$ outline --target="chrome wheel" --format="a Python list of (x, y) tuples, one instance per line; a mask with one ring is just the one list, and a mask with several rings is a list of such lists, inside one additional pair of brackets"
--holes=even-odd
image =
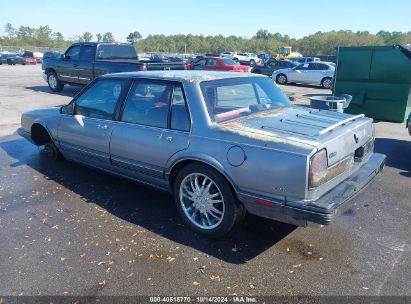
[(328, 78), (326, 79), (324, 79), (322, 83), (323, 88), (328, 89), (331, 87), (332, 80)]
[(224, 199), (220, 190), (216, 183), (209, 177), (200, 173), (191, 173), (184, 178), (180, 185), (179, 192), (179, 198), (182, 209), (184, 213), (191, 223), (202, 229), (213, 229), (220, 225), (224, 217), (225, 208)]
[(57, 79), (55, 75), (54, 74), (50, 74), (48, 78), (48, 80), (49, 84), (52, 89), (56, 89), (57, 87)]

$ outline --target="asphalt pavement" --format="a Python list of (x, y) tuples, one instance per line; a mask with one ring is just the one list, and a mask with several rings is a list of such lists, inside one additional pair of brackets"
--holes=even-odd
[[(266, 295), (373, 296), (411, 296), (411, 256), (410, 252), (411, 188), (411, 138), (406, 131), (404, 124), (376, 122), (376, 151), (387, 154), (386, 168), (367, 189), (353, 200), (353, 208), (340, 215), (332, 226), (299, 228), (247, 215), (245, 222), (229, 236), (220, 240), (211, 240), (198, 236), (184, 226), (177, 213), (171, 197), (166, 194), (66, 161), (52, 162), (49, 155), (13, 133), (18, 126), (21, 112), (33, 108), (67, 103), (80, 89), (68, 86), (60, 95), (51, 93), (42, 79), (39, 66), (0, 66), (0, 198), (0, 295), (167, 295), (239, 295), (262, 296)], [(307, 94), (316, 94), (325, 90), (304, 86), (282, 86), (284, 90), (295, 95), (298, 100), (306, 100)]]

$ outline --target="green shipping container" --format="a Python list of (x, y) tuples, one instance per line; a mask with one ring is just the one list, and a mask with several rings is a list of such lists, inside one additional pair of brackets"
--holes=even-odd
[(401, 46), (377, 46), (355, 47), (340, 47), (338, 52), (335, 87), (335, 95), (346, 94), (352, 95), (353, 98), (349, 106), (344, 112), (355, 114), (362, 114), (375, 119), (401, 122), (405, 120), (411, 110), (411, 51)]

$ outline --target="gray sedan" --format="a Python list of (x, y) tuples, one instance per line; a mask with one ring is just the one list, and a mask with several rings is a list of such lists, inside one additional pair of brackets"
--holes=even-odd
[(373, 153), (374, 136), (372, 120), (361, 115), (351, 115), (292, 106), (284, 94), (268, 77), (246, 73), (187, 71), (159, 71), (111, 74), (98, 78), (85, 88), (66, 106), (30, 111), (22, 115), (20, 134), (38, 146), (45, 145), (55, 160), (63, 158), (172, 193), (178, 210), (186, 224), (199, 233), (212, 237), (224, 236), (242, 219), (246, 211), (256, 215), (304, 227), (309, 223), (330, 224), (339, 209), (348, 207), (347, 201), (374, 179), (384, 165), (385, 155)]
[(295, 67), (286, 69), (282, 69), (274, 71), (271, 78), (280, 84), (292, 83), (313, 84), (321, 85), (324, 88), (329, 89), (331, 88), (332, 80), (334, 76), (335, 67), (332, 63), (324, 62), (317, 61), (315, 62), (307, 63), (303, 63)]

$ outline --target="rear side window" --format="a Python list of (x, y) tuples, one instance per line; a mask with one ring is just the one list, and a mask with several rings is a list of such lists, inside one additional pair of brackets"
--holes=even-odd
[(137, 54), (135, 49), (132, 45), (128, 44), (124, 45), (120, 44), (100, 44), (97, 49), (97, 54), (96, 58), (99, 59), (137, 59)]
[(171, 116), (170, 123), (170, 127), (175, 130), (182, 131), (190, 131), (190, 122), (189, 113), (186, 102), (181, 85), (174, 86), (172, 101)]
[(142, 79), (137, 79), (128, 97), (122, 114), (121, 121), (130, 123), (163, 128), (167, 128), (168, 122), (168, 117), (170, 105), (170, 101), (173, 89), (173, 85), (171, 83), (167, 83), (154, 81), (150, 81)]
[(94, 51), (93, 46), (89, 45), (85, 45), (81, 47), (80, 56), (80, 60), (85, 61), (92, 61), (94, 58)]
[(120, 97), (126, 86), (126, 80), (120, 79), (103, 79), (97, 81), (90, 87), (79, 97), (77, 99), (75, 103), (75, 115), (80, 115), (92, 118), (111, 120), (113, 119), (115, 110)]

